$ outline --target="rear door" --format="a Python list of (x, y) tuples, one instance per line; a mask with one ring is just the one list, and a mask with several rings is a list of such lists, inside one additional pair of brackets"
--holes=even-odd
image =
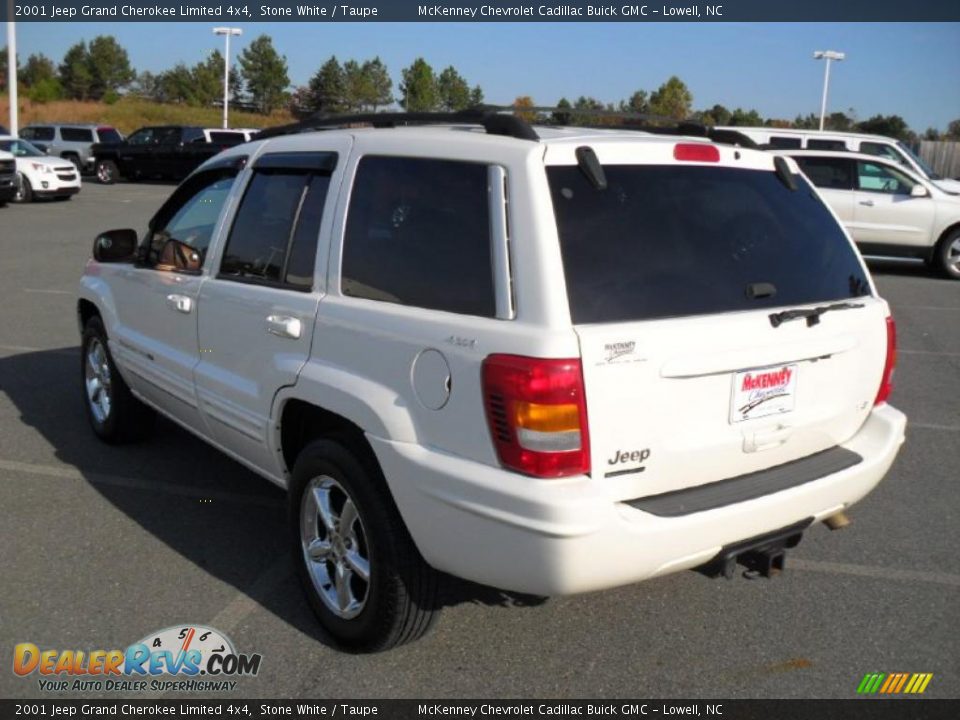
[(310, 353), (316, 315), (323, 289), (316, 278), (317, 249), (320, 238), (330, 236), (332, 207), (340, 177), (336, 166), (349, 150), (349, 139), (334, 138), (313, 152), (263, 154), (256, 160), (228, 234), (215, 276), (204, 283), (199, 300), (199, 328), (200, 360), (195, 373), (197, 392), (209, 431), (216, 441), (269, 473), (277, 473), (277, 460), (268, 443), (272, 403), (278, 389), (294, 384)]
[(898, 246), (929, 247), (933, 245), (932, 231), (936, 212), (934, 201), (929, 194), (925, 197), (913, 197), (910, 193), (917, 182), (901, 171), (884, 163), (856, 160), (857, 189), (855, 194), (854, 221), (851, 227), (855, 241)]
[[(593, 474), (615, 499), (636, 498), (736, 476), (795, 460), (837, 445), (855, 434), (873, 405), (885, 357), (885, 304), (874, 297), (863, 265), (831, 215), (799, 175), (793, 191), (772, 172), (772, 160), (752, 158), (743, 168), (699, 163), (604, 165), (608, 187), (598, 191), (576, 166), (546, 168), (558, 224), (571, 315), (580, 341), (588, 411)], [(778, 324), (770, 317), (781, 310), (845, 301), (857, 307), (825, 313), (815, 325), (799, 319)], [(733, 149), (722, 148), (724, 161), (732, 160)]]

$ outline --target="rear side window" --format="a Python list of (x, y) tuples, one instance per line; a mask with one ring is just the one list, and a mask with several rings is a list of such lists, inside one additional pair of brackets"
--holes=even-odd
[(97, 127), (98, 142), (105, 143), (122, 142), (122, 137), (118, 131), (111, 127)]
[[(574, 323), (603, 323), (720, 313), (835, 300), (869, 294), (869, 284), (859, 261), (839, 225), (802, 177), (796, 176), (798, 190), (790, 191), (773, 172), (709, 166), (605, 166), (608, 189), (597, 190), (576, 166), (550, 166), (547, 171), (559, 233), (571, 315)], [(771, 297), (751, 298), (751, 289), (762, 283), (773, 284), (776, 293)]]
[(89, 129), (79, 128), (61, 127), (61, 139), (66, 142), (76, 142), (93, 143), (93, 132)]
[(342, 290), (345, 295), (476, 316), (492, 317), (496, 314), (492, 270), (487, 165), (457, 161), (371, 156), (360, 160), (350, 203), (342, 259)]
[(813, 184), (819, 188), (849, 190), (854, 189), (854, 162), (848, 159), (827, 157), (794, 157), (794, 159)]
[(312, 289), (318, 237), (330, 181), (329, 173), (306, 172), (294, 169), (257, 170), (249, 183), (233, 224), (221, 264), (219, 278), (278, 286), (307, 291)]
[(847, 150), (845, 142), (838, 140), (808, 139), (807, 148), (810, 149), (836, 151), (843, 151)]
[(226, 145), (237, 145), (245, 142), (244, 136), (240, 133), (230, 132), (219, 132), (215, 131), (209, 133), (211, 143)]
[(799, 138), (776, 136), (771, 136), (768, 145), (769, 148), (784, 149), (799, 149), (801, 146), (801, 139)]
[(45, 141), (50, 141), (54, 140), (55, 134), (53, 127), (38, 126), (38, 127), (25, 128), (20, 134), (22, 138), (30, 140)]

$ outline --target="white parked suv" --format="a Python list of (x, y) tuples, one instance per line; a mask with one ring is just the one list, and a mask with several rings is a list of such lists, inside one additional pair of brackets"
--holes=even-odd
[(80, 191), (81, 187), (80, 173), (71, 161), (56, 157), (49, 157), (27, 141), (10, 136), (0, 136), (0, 150), (14, 155), (16, 163), (16, 171), (14, 201), (26, 203), (38, 198), (52, 198), (65, 201)]
[(93, 431), (107, 443), (144, 437), (156, 410), (289, 492), (290, 542), (310, 602), (327, 632), (346, 647), (377, 650), (420, 637), (438, 612), (437, 570), (511, 591), (548, 595), (600, 590), (694, 567), (731, 577), (738, 561), (767, 574), (782, 568), (784, 554), (813, 523), (843, 524), (844, 512), (881, 482), (904, 440), (905, 416), (888, 404), (895, 353), (894, 323), (853, 244), (793, 163), (768, 153), (714, 144), (701, 138), (570, 128), (533, 128), (512, 115), (473, 111), (452, 115), (378, 115), (373, 118), (305, 121), (217, 155), (194, 172), (156, 213), (143, 237), (120, 229), (99, 235), (78, 291), (84, 401)]
[(960, 196), (944, 191), (935, 184), (911, 172), (896, 162), (867, 155), (843, 152), (791, 151), (786, 154), (793, 158), (837, 215), (863, 253), (918, 258), (925, 260), (929, 266), (955, 279), (960, 279)]

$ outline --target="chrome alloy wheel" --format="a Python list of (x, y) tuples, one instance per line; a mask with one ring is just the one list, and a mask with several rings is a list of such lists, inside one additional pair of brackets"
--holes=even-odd
[(952, 266), (958, 271), (960, 271), (960, 236), (957, 236), (946, 250), (946, 262), (948, 266)]
[(92, 413), (98, 423), (103, 424), (110, 416), (112, 404), (112, 396), (111, 373), (104, 346), (99, 339), (94, 338), (88, 345), (84, 366), (85, 383), (88, 402)]
[(328, 609), (338, 617), (349, 620), (360, 614), (366, 604), (370, 587), (370, 565), (366, 534), (355, 504), (344, 488), (332, 477), (324, 475), (312, 479), (307, 485), (301, 498), (300, 533), (304, 561), (315, 589)]

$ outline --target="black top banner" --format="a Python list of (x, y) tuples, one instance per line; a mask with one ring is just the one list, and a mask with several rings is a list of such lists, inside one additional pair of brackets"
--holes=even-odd
[(643, 0), (633, 3), (572, 0), (549, 2), (502, 0), (475, 2), (451, 0), (316, 0), (255, 2), (211, 0), (156, 0), (145, 2), (126, 2), (122, 0), (98, 0), (14, 1), (11, 19), (9, 0), (0, 0), (0, 20), (12, 19), (19, 22), (158, 22), (250, 22), (255, 21), (288, 22), (711, 22), (865, 21), (870, 22), (915, 21), (935, 22), (960, 21), (960, 3), (953, 0), (726, 0), (706, 2), (689, 2)]

